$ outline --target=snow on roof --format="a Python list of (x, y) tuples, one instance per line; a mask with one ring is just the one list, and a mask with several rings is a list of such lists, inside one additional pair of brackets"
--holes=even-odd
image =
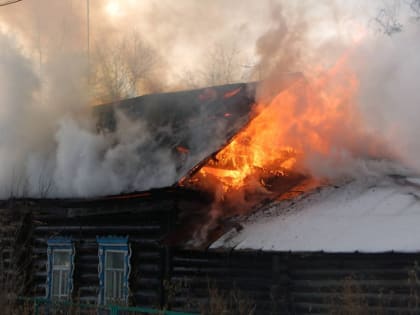
[(275, 202), (242, 222), (243, 229), (230, 231), (212, 244), (211, 249), (228, 248), (238, 250), (250, 250), (308, 252), (364, 252), (368, 253), (383, 252), (420, 252), (420, 178), (395, 175), (387, 176), (383, 175), (350, 180), (340, 185), (319, 187), (311, 192), (291, 200)]

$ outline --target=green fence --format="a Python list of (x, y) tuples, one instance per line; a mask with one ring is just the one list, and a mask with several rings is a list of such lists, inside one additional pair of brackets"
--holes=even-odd
[(110, 315), (147, 315), (151, 314), (166, 315), (199, 315), (195, 313), (178, 312), (174, 311), (162, 310), (144, 307), (131, 307), (116, 305), (105, 305), (83, 304), (73, 303), (68, 301), (50, 300), (43, 298), (36, 298), (20, 297), (19, 300), (31, 308), (33, 315), (72, 315), (87, 314)]

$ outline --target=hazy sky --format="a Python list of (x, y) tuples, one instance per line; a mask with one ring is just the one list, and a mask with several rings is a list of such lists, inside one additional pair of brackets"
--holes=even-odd
[[(345, 41), (358, 35), (362, 29), (368, 28), (369, 20), (376, 14), (377, 8), (383, 5), (383, 1), (357, 1), (309, 0), (298, 1), (262, 0), (258, 1), (248, 0), (200, 0), (141, 0), (90, 0), (90, 44), (92, 50), (100, 48), (103, 42), (126, 35), (135, 30), (141, 34), (142, 38), (150, 43), (165, 60), (170, 80), (177, 80), (179, 74), (187, 69), (193, 71), (204, 55), (216, 45), (224, 44), (233, 46), (241, 51), (246, 57), (246, 62), (251, 65), (258, 61), (255, 46), (258, 39), (269, 30), (276, 27), (279, 19), (275, 12), (281, 7), (287, 18), (291, 20), (306, 20), (308, 37), (315, 43), (338, 36)], [(24, 0), (20, 3), (0, 8), (0, 28), (15, 36), (35, 60), (44, 60), (51, 54), (64, 51), (73, 51), (85, 53), (87, 49), (86, 0)]]

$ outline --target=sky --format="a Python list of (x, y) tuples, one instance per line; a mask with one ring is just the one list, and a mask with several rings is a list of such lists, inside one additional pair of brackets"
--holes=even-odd
[(134, 31), (139, 32), (142, 38), (155, 48), (165, 65), (164, 79), (169, 81), (169, 85), (181, 79), (186, 70), (195, 71), (208, 51), (216, 45), (232, 45), (244, 55), (243, 64), (249, 67), (258, 63), (256, 44), (259, 38), (279, 22), (274, 13), (281, 7), (291, 19), (302, 20), (309, 24), (307, 32), (313, 42), (323, 41), (337, 36), (344, 40), (348, 40), (357, 35), (361, 28), (365, 28), (382, 2), (350, 1), (323, 1), (307, 0), (294, 3), (284, 1), (268, 0), (255, 1), (247, 0), (225, 1), (221, 0), (207, 1), (182, 0), (178, 1), (164, 0), (89, 0), (23, 0), (22, 2), (0, 8), (0, 28), (15, 37), (37, 63), (45, 62), (52, 55), (70, 51), (81, 54), (87, 54), (87, 2), (90, 6), (90, 44), (91, 52), (104, 46), (104, 42), (113, 41)]

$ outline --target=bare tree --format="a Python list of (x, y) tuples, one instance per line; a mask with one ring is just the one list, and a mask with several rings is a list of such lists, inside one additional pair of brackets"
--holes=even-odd
[(239, 63), (239, 50), (234, 46), (227, 46), (220, 44), (214, 47), (214, 49), (209, 52), (207, 58), (205, 65), (206, 67), (202, 73), (203, 80), (209, 85), (223, 84), (232, 83), (240, 78), (242, 70)]
[(400, 0), (395, 0), (384, 4), (384, 7), (380, 9), (377, 15), (373, 20), (379, 31), (389, 36), (402, 31), (403, 25), (399, 22)]
[(4, 1), (0, 2), (0, 6), (5, 6), (16, 3), (21, 1), (23, 0), (11, 0), (7, 1)]
[(379, 31), (389, 36), (402, 31), (403, 29), (403, 25), (400, 21), (400, 10), (401, 6), (407, 6), (410, 11), (415, 14), (414, 18), (418, 21), (420, 20), (420, 0), (394, 0), (389, 2), (384, 3), (384, 7), (379, 10), (377, 16), (373, 20)]
[(185, 71), (182, 76), (182, 80), (187, 87), (197, 87), (217, 85), (227, 84), (242, 81), (248, 78), (250, 71), (250, 67), (247, 62), (247, 59), (235, 44), (224, 42), (218, 42), (213, 46), (203, 58), (201, 65), (197, 69)]
[(54, 185), (53, 180), (51, 173), (48, 170), (47, 164), (45, 163), (37, 177), (37, 187), (34, 188), (37, 189), (33, 192), (35, 192), (37, 197), (42, 198), (47, 198), (50, 193), (52, 190)]
[(11, 175), (9, 185), (9, 198), (17, 198), (27, 196), (28, 192), (28, 182), (26, 178), (25, 173), (22, 169), (15, 167), (13, 167)]
[(417, 15), (415, 17), (418, 21), (420, 18), (420, 0), (409, 0), (410, 9)]
[(92, 81), (96, 90), (97, 100), (104, 102), (115, 101), (139, 94), (141, 92), (140, 82), (147, 81), (159, 60), (157, 52), (150, 46), (143, 42), (137, 32), (133, 32), (131, 36), (127, 36), (118, 41), (106, 43), (99, 47), (97, 47), (93, 62), (93, 76)]

